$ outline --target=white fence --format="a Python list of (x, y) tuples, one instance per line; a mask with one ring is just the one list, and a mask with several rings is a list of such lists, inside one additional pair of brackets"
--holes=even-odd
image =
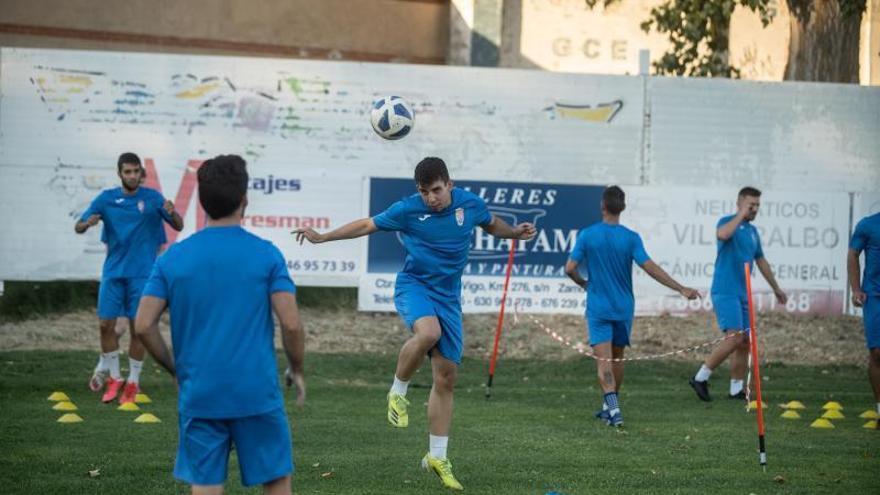
[[(185, 236), (201, 226), (193, 173), (202, 160), (221, 153), (239, 153), (247, 159), (253, 179), (246, 227), (278, 244), (288, 257), (292, 273), (300, 284), (356, 286), (363, 273), (367, 242), (355, 241), (318, 246), (295, 246), (288, 232), (300, 224), (329, 229), (367, 214), (368, 176), (410, 178), (414, 164), (428, 154), (445, 158), (455, 179), (594, 185), (616, 183), (626, 186), (631, 204), (623, 219), (643, 232), (650, 253), (691, 285), (708, 288), (714, 248), (705, 237), (719, 215), (730, 211), (737, 187), (750, 184), (766, 190), (763, 213), (756, 223), (763, 229), (766, 250), (784, 285), (807, 295), (809, 312), (842, 311), (845, 289), (844, 253), (851, 226), (850, 207), (857, 216), (880, 187), (880, 88), (823, 84), (774, 84), (731, 81), (562, 74), (535, 71), (429, 66), (3, 48), (0, 52), (0, 208), (0, 280), (98, 279), (104, 252), (97, 230), (77, 237), (72, 228), (75, 219), (100, 189), (116, 186), (115, 159), (122, 151), (134, 151), (146, 160), (150, 186), (161, 189), (186, 217)], [(368, 127), (370, 101), (384, 94), (401, 94), (413, 103), (417, 115), (415, 132), (399, 142), (382, 141)], [(663, 291), (637, 277), (638, 311), (679, 310)], [(269, 187), (280, 179), (292, 187)]]

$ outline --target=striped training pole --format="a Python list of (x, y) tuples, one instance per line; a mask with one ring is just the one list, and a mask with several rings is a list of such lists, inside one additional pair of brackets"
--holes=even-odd
[(511, 239), (511, 247), (509, 253), (503, 290), (499, 314), (496, 327), (493, 350), (490, 362), (486, 393), (485, 395), (487, 399), (491, 397), (493, 380), (497, 359), (500, 337), (502, 329), (509, 283), (511, 275), (512, 266), (516, 249), (517, 239)]
[(754, 380), (756, 395), (756, 405), (758, 430), (759, 450), (759, 463), (766, 472), (767, 457), (765, 447), (765, 434), (761, 385), (760, 369), (758, 351), (758, 338), (755, 320), (755, 314), (752, 297), (752, 292), (750, 278), (750, 263), (746, 262), (744, 265), (746, 286), (749, 312), (751, 359), (754, 372)]

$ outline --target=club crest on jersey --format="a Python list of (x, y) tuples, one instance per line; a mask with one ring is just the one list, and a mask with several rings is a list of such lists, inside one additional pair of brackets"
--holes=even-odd
[(457, 208), (455, 211), (455, 216), (456, 222), (458, 226), (462, 226), (464, 223), (464, 209), (462, 208)]
[(143, 200), (139, 200), (137, 203), (137, 207), (140, 213), (143, 213), (145, 208), (145, 204)]

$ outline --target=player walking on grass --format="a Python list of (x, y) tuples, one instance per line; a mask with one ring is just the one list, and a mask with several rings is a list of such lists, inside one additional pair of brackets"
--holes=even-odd
[[(618, 427), (624, 425), (618, 397), (624, 374), (624, 362), (609, 359), (623, 359), (625, 347), (629, 346), (634, 312), (634, 298), (632, 284), (632, 266), (634, 262), (659, 283), (672, 289), (689, 299), (695, 299), (701, 295), (695, 290), (681, 285), (647, 256), (640, 235), (620, 224), (620, 214), (625, 208), (625, 194), (619, 186), (609, 186), (603, 193), (601, 204), (602, 221), (581, 231), (565, 268), (566, 275), (587, 291), (586, 318), (590, 345), (598, 358), (597, 365), (599, 383), (603, 393), (603, 405), (595, 416), (605, 421), (608, 425)], [(577, 268), (585, 263), (588, 278), (584, 279)]]
[[(145, 350), (134, 334), (133, 321), (142, 290), (161, 245), (166, 242), (163, 220), (179, 232), (183, 227), (183, 220), (175, 210), (172, 202), (164, 199), (158, 191), (141, 186), (143, 170), (139, 157), (132, 153), (122, 153), (117, 160), (117, 172), (121, 182), (120, 187), (105, 190), (96, 197), (75, 225), (75, 232), (81, 234), (103, 221), (102, 241), (108, 246), (99, 288), (97, 312), (99, 320), (102, 354), (89, 382), (90, 389), (97, 392), (106, 384), (106, 389), (102, 397), (104, 403), (113, 401), (121, 390), (120, 403), (133, 402), (139, 389), (138, 385)], [(122, 381), (119, 359), (119, 336), (116, 331), (116, 321), (119, 316), (125, 316), (130, 320), (129, 375), (126, 381)]]
[(296, 229), (297, 240), (318, 243), (361, 237), (380, 230), (401, 232), (407, 254), (403, 270), (397, 275), (394, 298), (397, 312), (413, 333), (400, 350), (392, 386), (388, 394), (388, 421), (395, 427), (408, 427), (408, 402), (406, 397), (409, 380), (422, 363), (427, 353), (431, 359), (433, 383), (428, 402), (429, 451), (422, 460), (422, 466), (436, 473), (445, 487), (460, 490), (462, 486), (453, 475), (447, 455), (447, 447), (453, 409), (453, 391), (462, 354), (463, 333), (461, 303), (461, 276), (467, 261), (475, 227), (480, 227), (495, 237), (526, 240), (533, 238), (536, 232), (533, 224), (523, 223), (513, 227), (490, 213), (484, 201), (474, 193), (454, 187), (443, 159), (431, 157), (422, 160), (415, 169), (416, 193), (395, 203), (375, 217), (358, 220), (322, 235), (311, 229)]
[(711, 292), (712, 301), (718, 325), (722, 332), (744, 332), (739, 336), (725, 340), (712, 351), (696, 374), (689, 382), (699, 398), (704, 401), (712, 401), (708, 386), (708, 381), (714, 369), (732, 354), (729, 399), (745, 399), (744, 385), (749, 351), (749, 314), (744, 271), (744, 263), (756, 263), (760, 271), (771, 287), (779, 303), (785, 305), (787, 296), (778, 285), (768, 262), (764, 256), (758, 231), (751, 223), (756, 217), (760, 206), (761, 192), (753, 187), (745, 187), (738, 193), (736, 214), (722, 217), (717, 223), (717, 254)]
[[(207, 161), (198, 169), (198, 199), (209, 217), (207, 227), (171, 247), (155, 263), (138, 310), (136, 324), (137, 333), (152, 356), (178, 380), (179, 442), (174, 477), (192, 485), (193, 494), (222, 494), (231, 446), (236, 450), (244, 486), (262, 484), (266, 494), (289, 494), (293, 468), (291, 438), (278, 378), (272, 311), (279, 319), (283, 345), (297, 391), (297, 403), (301, 405), (305, 399), (303, 372), (304, 336), (295, 297), (296, 290), (281, 252), (271, 243), (245, 231), (240, 225), (247, 203), (248, 176), (243, 158), (228, 154)], [(170, 312), (173, 359), (158, 329), (158, 319), (167, 306)]]
[[(880, 414), (880, 212), (863, 219), (858, 223), (850, 241), (847, 262), (849, 281), (852, 293), (852, 301), (855, 306), (863, 308), (863, 321), (867, 347), (869, 351), (869, 362), (868, 369), (869, 381), (872, 387), (878, 414)], [(865, 251), (865, 261), (864, 276), (860, 278), (860, 253)], [(880, 419), (876, 426), (880, 429)]]

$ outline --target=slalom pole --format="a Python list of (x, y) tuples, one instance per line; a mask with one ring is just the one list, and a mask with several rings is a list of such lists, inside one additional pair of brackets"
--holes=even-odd
[(767, 457), (765, 447), (765, 433), (761, 384), (760, 369), (758, 351), (758, 338), (755, 320), (755, 313), (753, 303), (750, 276), (750, 263), (746, 262), (744, 266), (747, 295), (749, 314), (751, 358), (751, 363), (753, 367), (756, 396), (759, 451), (759, 462), (766, 473)]
[(488, 378), (485, 395), (487, 399), (491, 398), (493, 380), (497, 359), (500, 337), (502, 331), (509, 283), (511, 275), (512, 266), (516, 249), (517, 239), (511, 239), (511, 246), (508, 258), (502, 298), (496, 327), (493, 350), (490, 363)]

